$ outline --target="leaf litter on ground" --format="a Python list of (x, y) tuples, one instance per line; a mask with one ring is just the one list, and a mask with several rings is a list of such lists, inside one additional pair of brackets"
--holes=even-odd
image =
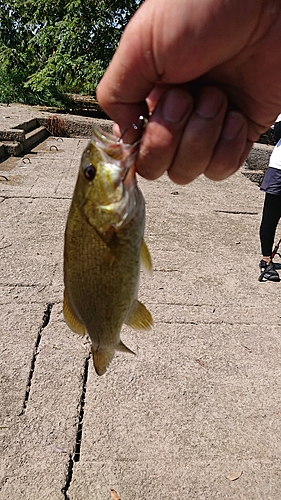
[(112, 500), (121, 500), (121, 499), (118, 494), (114, 489), (111, 489), (111, 496)]

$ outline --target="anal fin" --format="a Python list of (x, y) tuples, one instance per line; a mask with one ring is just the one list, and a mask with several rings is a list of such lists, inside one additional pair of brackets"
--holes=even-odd
[(131, 350), (120, 340), (119, 344), (115, 348), (116, 352), (117, 351), (123, 352), (135, 355), (135, 353)]
[(126, 319), (125, 323), (132, 328), (136, 330), (150, 330), (153, 325), (153, 319), (150, 313), (147, 309), (142, 303), (137, 300), (136, 299), (130, 311), (129, 317)]
[(77, 318), (73, 312), (66, 298), (66, 296), (64, 293), (63, 311), (64, 317), (67, 324), (70, 329), (74, 332), (78, 334), (83, 335), (86, 333), (86, 328)]

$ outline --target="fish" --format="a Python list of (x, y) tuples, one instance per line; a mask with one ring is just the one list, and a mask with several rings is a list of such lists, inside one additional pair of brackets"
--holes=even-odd
[(123, 323), (136, 330), (149, 330), (153, 325), (153, 320), (149, 311), (138, 299), (139, 280), (141, 266), (148, 274), (152, 274), (152, 260), (144, 239), (145, 217), (145, 201), (142, 193), (137, 184), (135, 162), (138, 148), (137, 144), (127, 144), (113, 135), (95, 126), (89, 143), (83, 153), (66, 224), (64, 243), (64, 289), (63, 312), (66, 323), (73, 332), (83, 335), (88, 334), (91, 340), (91, 348), (94, 366), (98, 376), (104, 374), (116, 351), (134, 354), (119, 338)]

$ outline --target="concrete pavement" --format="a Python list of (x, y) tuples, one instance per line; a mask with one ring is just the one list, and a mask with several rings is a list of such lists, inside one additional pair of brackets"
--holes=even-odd
[(0, 164), (0, 199), (1, 221), (0, 245), (1, 267), (0, 298), (1, 304), (0, 419), (0, 500), (105, 500), (111, 498), (110, 489), (114, 488), (123, 500), (226, 500), (279, 500), (281, 485), (281, 398), (280, 283), (258, 282), (259, 242), (258, 235), (263, 199), (258, 187), (239, 172), (226, 181), (215, 183), (201, 176), (189, 186), (177, 186), (164, 177), (153, 183), (139, 179), (147, 204), (146, 240), (153, 259), (153, 279), (141, 274), (140, 297), (152, 313), (155, 325), (151, 332), (135, 332), (124, 326), (122, 337), (125, 344), (137, 353), (135, 357), (117, 353), (106, 374), (99, 378), (93, 369), (88, 340), (72, 333), (64, 323), (62, 312), (63, 276), (63, 233), (81, 154), (88, 140), (80, 137), (57, 139), (51, 136), (24, 155), (7, 159)]

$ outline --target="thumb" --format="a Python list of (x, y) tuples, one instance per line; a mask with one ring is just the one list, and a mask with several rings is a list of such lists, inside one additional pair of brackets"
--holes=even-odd
[[(121, 133), (131, 123), (137, 123), (138, 119), (140, 115), (148, 117), (148, 108), (146, 99), (157, 82), (159, 77), (153, 65), (152, 58), (148, 22), (144, 23), (143, 4), (129, 23), (126, 28), (111, 62), (108, 67), (105, 74), (98, 85), (96, 93), (99, 104), (112, 119), (119, 124)], [(139, 138), (137, 131), (132, 128), (126, 132), (126, 142), (133, 142)]]

